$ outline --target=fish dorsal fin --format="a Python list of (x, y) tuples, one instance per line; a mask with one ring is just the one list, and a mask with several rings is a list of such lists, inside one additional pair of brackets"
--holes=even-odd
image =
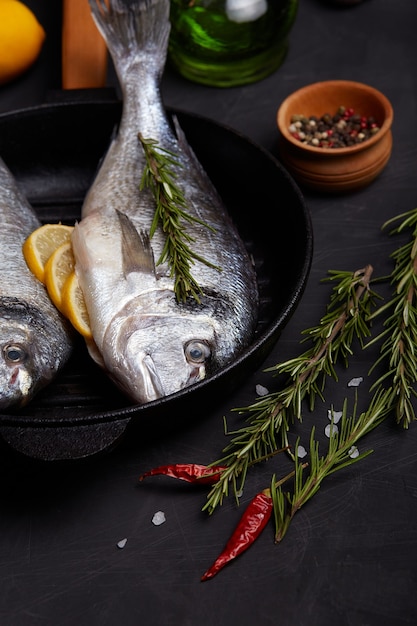
[(182, 151), (184, 152), (191, 162), (194, 173), (198, 178), (198, 184), (202, 187), (205, 192), (216, 196), (221, 203), (221, 201), (207, 174), (187, 140), (185, 134), (180, 125), (177, 116), (173, 114), (172, 120), (176, 137), (177, 137), (178, 143)]
[(155, 265), (153, 251), (150, 242), (149, 235), (143, 231), (139, 232), (129, 217), (125, 214), (117, 210), (121, 231), (122, 247), (123, 269), (125, 277), (132, 272), (143, 272), (155, 275)]

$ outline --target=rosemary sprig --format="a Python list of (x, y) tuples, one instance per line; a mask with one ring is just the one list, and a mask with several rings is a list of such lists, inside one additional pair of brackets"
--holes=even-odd
[(393, 402), (395, 406), (396, 422), (406, 428), (416, 419), (412, 398), (417, 396), (414, 386), (417, 380), (417, 292), (417, 208), (398, 216), (386, 222), (382, 228), (389, 226), (395, 221), (402, 220), (398, 227), (394, 228), (390, 234), (397, 234), (407, 229), (411, 229), (411, 241), (393, 251), (391, 257), (394, 261), (394, 268), (391, 274), (391, 284), (395, 287), (390, 300), (373, 313), (373, 318), (383, 313), (388, 315), (384, 322), (384, 331), (367, 344), (368, 346), (385, 338), (381, 346), (380, 357), (372, 366), (371, 371), (381, 362), (388, 362), (388, 370), (374, 383), (373, 388), (377, 388), (389, 379), (392, 386)]
[(164, 247), (158, 260), (157, 265), (167, 262), (170, 268), (170, 275), (174, 280), (174, 290), (178, 302), (185, 302), (190, 295), (199, 303), (202, 289), (191, 273), (191, 266), (197, 261), (220, 271), (222, 270), (199, 255), (190, 246), (195, 240), (185, 229), (182, 222), (195, 222), (209, 229), (214, 230), (211, 226), (187, 212), (187, 205), (184, 195), (177, 185), (176, 180), (175, 168), (182, 167), (174, 154), (160, 147), (156, 140), (144, 138), (139, 132), (138, 137), (144, 150), (147, 165), (144, 169), (139, 189), (150, 188), (156, 203), (155, 212), (149, 235), (151, 239), (159, 225), (165, 235)]
[(279, 543), (285, 535), (294, 516), (299, 509), (310, 500), (319, 489), (323, 480), (333, 473), (354, 463), (369, 455), (373, 451), (369, 450), (356, 455), (355, 445), (361, 439), (380, 424), (392, 410), (392, 390), (379, 388), (373, 397), (367, 409), (356, 419), (355, 415), (356, 407), (353, 416), (347, 417), (347, 403), (345, 399), (339, 431), (333, 430), (330, 437), (328, 450), (325, 456), (319, 456), (319, 444), (315, 437), (315, 427), (311, 428), (310, 441), (310, 457), (308, 465), (308, 477), (304, 477), (305, 464), (301, 464), (295, 454), (295, 461), (293, 492), (284, 491), (280, 480), (278, 484), (274, 474), (272, 478), (271, 489), (275, 523), (275, 541)]
[(313, 410), (317, 395), (323, 400), (323, 392), (327, 375), (337, 380), (337, 374), (334, 367), (340, 356), (345, 366), (348, 366), (348, 357), (353, 354), (352, 345), (355, 338), (359, 339), (362, 347), (365, 338), (370, 336), (370, 329), (367, 321), (371, 314), (375, 301), (379, 296), (369, 287), (373, 270), (373, 266), (369, 265), (353, 273), (345, 271), (329, 271), (328, 281), (337, 281), (332, 293), (326, 313), (322, 318), (318, 326), (306, 329), (301, 333), (313, 342), (313, 347), (300, 356), (288, 361), (276, 365), (266, 370), (280, 374), (287, 373), (293, 381), (301, 383), (296, 389), (297, 393), (293, 395), (292, 406), (296, 415), (301, 413), (301, 401), (306, 394), (310, 401), (309, 409)]
[(331, 272), (330, 280), (338, 280), (333, 290), (326, 313), (317, 327), (303, 331), (313, 343), (312, 347), (298, 357), (282, 363), (267, 370), (279, 374), (289, 374), (289, 381), (283, 389), (266, 395), (247, 407), (234, 410), (247, 415), (247, 424), (239, 429), (229, 433), (233, 437), (228, 445), (223, 449), (224, 456), (212, 464), (226, 466), (219, 481), (212, 487), (207, 497), (207, 501), (203, 509), (212, 513), (228, 494), (231, 482), (236, 497), (243, 487), (249, 465), (259, 462), (279, 448), (284, 448), (288, 446), (287, 434), (291, 423), (302, 418), (302, 402), (305, 397), (309, 398), (310, 410), (314, 407), (316, 396), (322, 398), (327, 375), (337, 380), (335, 365), (340, 354), (347, 366), (347, 357), (352, 353), (352, 342), (356, 336), (361, 343), (370, 333), (366, 320), (369, 316), (375, 296), (369, 285), (373, 269), (370, 265), (355, 272)]

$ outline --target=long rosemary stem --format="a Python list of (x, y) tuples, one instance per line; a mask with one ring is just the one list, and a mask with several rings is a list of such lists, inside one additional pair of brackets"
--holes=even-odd
[(402, 220), (399, 226), (391, 231), (391, 234), (397, 234), (407, 229), (411, 230), (411, 237), (410, 241), (396, 249), (391, 256), (394, 261), (394, 268), (391, 274), (391, 283), (393, 287), (393, 293), (391, 299), (373, 314), (373, 318), (384, 313), (390, 312), (384, 322), (384, 331), (372, 340), (368, 346), (384, 338), (380, 352), (380, 357), (372, 366), (371, 371), (379, 364), (383, 362), (388, 364), (387, 370), (374, 384), (372, 388), (376, 388), (388, 380), (392, 386), (392, 402), (395, 406), (396, 421), (406, 429), (416, 418), (412, 400), (417, 395), (414, 387), (417, 379), (417, 208), (383, 224), (384, 229), (394, 221)]
[(294, 483), (293, 493), (285, 492), (273, 475), (271, 490), (274, 506), (275, 530), (275, 541), (279, 543), (285, 535), (294, 516), (313, 496), (319, 489), (324, 479), (333, 473), (364, 458), (370, 454), (370, 450), (366, 451), (361, 454), (355, 449), (355, 444), (383, 421), (392, 410), (392, 389), (385, 390), (380, 388), (373, 397), (367, 409), (356, 419), (354, 415), (347, 417), (347, 402), (344, 403), (340, 431), (334, 430), (330, 438), (328, 453), (324, 456), (319, 456), (319, 445), (315, 438), (315, 428), (311, 429), (310, 444), (310, 450), (309, 475), (304, 479), (304, 467), (295, 457)]
[(354, 273), (344, 272), (333, 273), (332, 279), (338, 279), (338, 285), (334, 289), (326, 314), (321, 320), (318, 326), (307, 331), (314, 345), (300, 356), (280, 364), (266, 371), (289, 375), (289, 381), (284, 388), (274, 393), (267, 394), (250, 406), (236, 409), (239, 413), (248, 415), (246, 425), (230, 433), (233, 437), (230, 442), (223, 450), (224, 456), (213, 464), (219, 464), (227, 467), (209, 493), (204, 508), (211, 514), (228, 494), (230, 482), (236, 495), (243, 487), (249, 465), (259, 462), (279, 448), (288, 447), (287, 435), (291, 423), (302, 418), (302, 401), (308, 395), (311, 409), (318, 394), (321, 398), (327, 375), (337, 379), (335, 364), (340, 353), (346, 361), (348, 355), (352, 353), (352, 342), (355, 337), (361, 341), (370, 333), (365, 319), (369, 315), (374, 295), (369, 287), (372, 270), (371, 265)]

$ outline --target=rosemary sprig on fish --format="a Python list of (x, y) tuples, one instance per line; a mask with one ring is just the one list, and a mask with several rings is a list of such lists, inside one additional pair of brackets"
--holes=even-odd
[(187, 209), (187, 204), (183, 191), (177, 187), (174, 167), (181, 168), (181, 164), (173, 153), (160, 147), (155, 140), (144, 138), (139, 132), (138, 137), (145, 152), (146, 162), (139, 189), (151, 188), (156, 204), (154, 219), (151, 225), (149, 236), (151, 240), (159, 225), (164, 233), (166, 238), (164, 246), (156, 265), (167, 262), (170, 268), (170, 276), (174, 278), (174, 289), (178, 302), (185, 302), (190, 295), (199, 303), (202, 289), (191, 273), (191, 266), (196, 260), (215, 269), (214, 265), (195, 252), (190, 246), (195, 240), (184, 228), (180, 222), (184, 221), (195, 222), (206, 228), (211, 228), (208, 224), (189, 213)]

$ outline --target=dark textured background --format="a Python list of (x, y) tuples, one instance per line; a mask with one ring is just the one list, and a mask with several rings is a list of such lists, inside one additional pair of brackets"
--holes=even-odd
[[(366, 438), (360, 449), (375, 450), (366, 460), (329, 478), (315, 497), (296, 516), (282, 545), (274, 545), (271, 525), (251, 549), (212, 581), (202, 584), (199, 578), (222, 548), (242, 512), (230, 497), (211, 519), (201, 512), (205, 497), (203, 491), (159, 479), (136, 487), (137, 475), (153, 466), (178, 461), (208, 462), (218, 457), (225, 442), (221, 418), (229, 409), (253, 401), (256, 383), (273, 384), (261, 367), (230, 399), (200, 421), (195, 406), (196, 422), (187, 428), (145, 443), (129, 441), (102, 457), (67, 465), (34, 463), (3, 449), (0, 464), (0, 624), (7, 626), (69, 625), (226, 626), (230, 624), (300, 626), (403, 626), (416, 624), (417, 542), (417, 424), (404, 431), (389, 420)], [(317, 0), (301, 0), (286, 62), (274, 75), (254, 85), (230, 89), (217, 89), (192, 84), (167, 70), (162, 86), (166, 105), (206, 116), (240, 131), (275, 154), (277, 134), (274, 116), (281, 101), (294, 90), (316, 80), (349, 79), (368, 83), (384, 92), (394, 106), (393, 153), (385, 172), (370, 186), (361, 192), (335, 197), (305, 193), (314, 226), (315, 249), (311, 273), (301, 304), (264, 367), (299, 353), (300, 330), (318, 323), (331, 289), (320, 282), (329, 269), (355, 270), (370, 262), (379, 277), (391, 270), (389, 257), (396, 243), (379, 229), (386, 219), (417, 206), (415, 122), (416, 118), (417, 3), (413, 0), (365, 0), (356, 6), (342, 8)], [(60, 10), (58, 1), (28, 1), (49, 34), (39, 62), (20, 80), (0, 88), (0, 113), (44, 102), (50, 89), (60, 88)], [(325, 402), (311, 415), (307, 412), (299, 431), (304, 442), (313, 423), (321, 433), (331, 404), (338, 410), (345, 396), (353, 401), (354, 391), (346, 386), (351, 377), (363, 376), (366, 380), (358, 389), (359, 405), (367, 405), (367, 371), (376, 354), (369, 350), (356, 353), (347, 372), (341, 369), (339, 382), (329, 384)], [(274, 461), (249, 475), (242, 503), (267, 484), (277, 466)], [(150, 522), (156, 510), (163, 510), (168, 521), (158, 528)], [(127, 536), (128, 542), (123, 550), (116, 549), (117, 542)], [(231, 415), (231, 425), (239, 423), (236, 415)]]

